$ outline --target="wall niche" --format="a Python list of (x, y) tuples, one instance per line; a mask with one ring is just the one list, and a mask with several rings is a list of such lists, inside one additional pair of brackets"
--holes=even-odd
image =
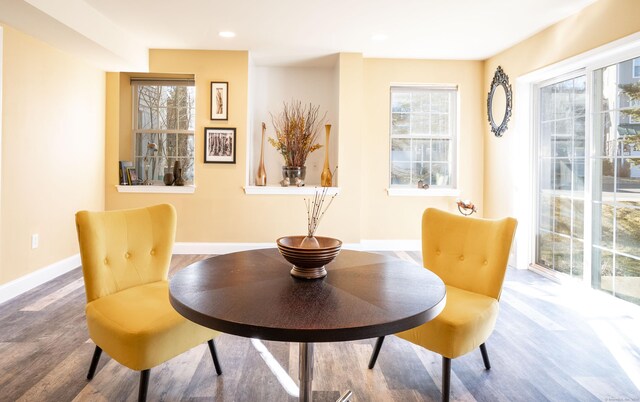
[[(326, 112), (326, 117), (318, 132), (317, 142), (323, 146), (309, 155), (306, 162), (306, 172), (305, 187), (312, 188), (320, 185), (320, 181), (326, 149), (324, 124), (332, 124), (329, 148), (329, 157), (330, 167), (333, 172), (338, 163), (339, 128), (338, 123), (338, 60), (337, 55), (330, 64), (324, 61), (322, 66), (264, 66), (249, 64), (249, 121), (247, 171), (246, 188), (248, 193), (272, 193), (281, 187), (283, 158), (267, 140), (270, 137), (275, 138), (275, 131), (270, 114), (276, 116), (283, 110), (284, 102), (300, 101), (304, 104), (319, 105), (320, 117)], [(266, 124), (264, 151), (264, 161), (267, 178), (267, 187), (255, 187), (255, 177), (259, 166), (262, 129), (262, 121)], [(339, 172), (336, 171), (333, 178), (333, 187), (337, 187)]]

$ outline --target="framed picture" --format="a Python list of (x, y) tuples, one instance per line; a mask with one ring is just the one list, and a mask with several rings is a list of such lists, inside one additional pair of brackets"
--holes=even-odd
[(204, 146), (205, 152), (204, 163), (235, 163), (236, 153), (236, 128), (214, 128), (208, 127), (203, 130), (205, 130), (205, 142)]
[(228, 82), (211, 82), (211, 120), (228, 120)]

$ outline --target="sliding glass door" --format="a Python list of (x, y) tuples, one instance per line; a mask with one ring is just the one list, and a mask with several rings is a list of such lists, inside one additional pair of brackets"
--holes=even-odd
[[(538, 87), (537, 144), (537, 211), (535, 264), (556, 273), (583, 280), (593, 287), (640, 305), (640, 57), (571, 76), (543, 83)], [(585, 161), (591, 169), (585, 176)], [(586, 115), (587, 101), (591, 112)]]
[(594, 149), (592, 161), (593, 171), (593, 196), (592, 231), (593, 235), (591, 280), (593, 287), (640, 305), (640, 69), (636, 68), (640, 58), (636, 58), (595, 70), (593, 77), (593, 121)]
[(538, 174), (539, 180), (536, 264), (554, 271), (577, 277), (582, 277), (584, 261), (584, 190), (585, 168), (585, 100), (586, 84), (585, 75), (580, 76), (549, 84), (540, 88), (540, 105), (538, 155)]

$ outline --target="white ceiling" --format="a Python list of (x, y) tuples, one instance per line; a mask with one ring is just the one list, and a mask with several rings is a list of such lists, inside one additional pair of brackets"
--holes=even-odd
[[(258, 65), (319, 64), (330, 55), (339, 52), (358, 52), (367, 57), (483, 60), (513, 45), (560, 20), (581, 10), (596, 0), (326, 0), (322, 1), (284, 0), (0, 0), (0, 21), (60, 46), (55, 37), (61, 34), (54, 29), (75, 31), (83, 44), (88, 39), (103, 51), (105, 59), (110, 53), (121, 62), (137, 65), (142, 57), (134, 53), (151, 48), (248, 50)], [(224, 39), (218, 36), (218, 32), (228, 30), (238, 34), (234, 39)], [(384, 34), (388, 39), (381, 41), (371, 40), (374, 34)], [(67, 36), (61, 48), (74, 48)], [(46, 16), (54, 27), (41, 27)]]

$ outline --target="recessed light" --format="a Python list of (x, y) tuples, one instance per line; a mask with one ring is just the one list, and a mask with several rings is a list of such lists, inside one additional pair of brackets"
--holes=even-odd
[(221, 31), (220, 33), (219, 31), (219, 36), (225, 38), (232, 38), (236, 36), (237, 35), (233, 32), (229, 31)]
[(388, 37), (386, 34), (378, 33), (380, 34), (374, 34), (371, 36), (371, 40), (376, 41), (383, 41), (389, 38)]

